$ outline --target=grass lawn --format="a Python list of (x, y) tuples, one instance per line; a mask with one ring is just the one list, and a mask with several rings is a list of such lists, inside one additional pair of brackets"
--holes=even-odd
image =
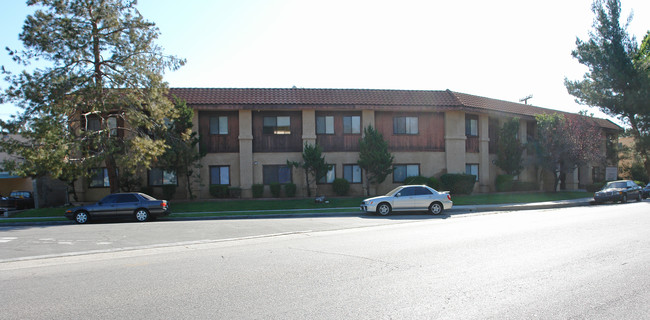
[[(318, 204), (311, 199), (302, 198), (229, 200), (189, 201), (171, 201), (170, 206), (172, 213), (191, 213), (183, 216), (192, 216), (197, 217), (204, 216), (251, 215), (273, 214), (286, 209), (301, 209), (305, 211), (293, 211), (298, 214), (316, 209), (320, 212), (347, 212), (357, 209), (364, 197), (354, 197), (352, 198), (334, 198), (328, 199), (329, 203)], [(553, 193), (501, 193), (465, 195), (452, 196), (455, 205), (470, 205), (516, 203), (528, 203), (585, 198), (593, 197), (593, 193), (568, 191)], [(18, 218), (35, 217), (63, 217), (66, 207), (27, 210), (13, 215)], [(0, 218), (0, 222), (16, 222), (9, 219)]]

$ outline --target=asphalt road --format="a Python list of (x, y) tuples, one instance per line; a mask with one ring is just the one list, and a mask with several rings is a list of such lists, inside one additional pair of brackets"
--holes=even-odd
[(3, 297), (0, 301), (0, 319), (74, 319), (85, 318), (170, 319), (297, 319), (390, 318), (493, 319), (514, 318), (641, 319), (650, 317), (650, 202), (493, 214), (468, 215), (445, 219), (422, 215), (407, 215), (390, 218), (357, 217), (122, 223), (10, 228), (0, 228), (0, 285)]

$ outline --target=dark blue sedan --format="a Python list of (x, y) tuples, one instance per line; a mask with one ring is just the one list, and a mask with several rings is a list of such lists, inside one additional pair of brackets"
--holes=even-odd
[(115, 193), (107, 196), (95, 204), (70, 208), (65, 212), (65, 216), (69, 219), (74, 220), (76, 223), (83, 224), (94, 218), (123, 217), (131, 217), (140, 222), (154, 219), (158, 217), (170, 214), (169, 207), (166, 200), (159, 200), (143, 193)]

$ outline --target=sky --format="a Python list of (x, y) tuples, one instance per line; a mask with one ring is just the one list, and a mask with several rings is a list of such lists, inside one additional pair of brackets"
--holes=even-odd
[[(543, 1), (513, 0), (457, 0), (453, 1), (423, 0), (265, 0), (139, 0), (137, 8), (145, 18), (156, 23), (161, 33), (157, 43), (163, 47), (166, 53), (187, 59), (187, 64), (177, 71), (167, 72), (164, 76), (170, 87), (269, 88), (346, 88), (369, 89), (448, 90), (515, 102), (528, 95), (534, 96), (528, 103), (541, 107), (576, 113), (585, 109), (599, 117), (607, 117), (596, 109), (577, 104), (564, 86), (564, 79), (578, 80), (588, 70), (570, 55), (577, 37), (586, 40), (593, 23), (592, 0), (549, 0)], [(0, 0), (0, 46), (15, 49), (23, 48), (18, 39), (25, 17), (33, 11), (21, 0)], [(628, 31), (639, 43), (650, 28), (650, 0), (622, 0), (622, 22), (633, 12)], [(15, 71), (20, 70), (3, 50), (0, 54), (0, 64)], [(0, 105), (0, 118), (5, 119), (18, 111), (13, 105)], [(0, 89), (7, 86), (0, 80)]]

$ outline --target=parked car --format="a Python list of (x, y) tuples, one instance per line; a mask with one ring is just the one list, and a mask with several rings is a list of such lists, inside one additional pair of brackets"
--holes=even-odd
[(443, 211), (451, 208), (453, 204), (451, 197), (448, 191), (439, 192), (425, 185), (406, 185), (395, 188), (383, 196), (370, 198), (363, 200), (360, 209), (365, 212), (370, 213), (376, 213), (384, 216), (389, 214), (393, 211), (427, 211), (433, 214), (441, 214)]
[(641, 191), (642, 194), (642, 198), (645, 199), (649, 197), (650, 197), (650, 183), (648, 183)]
[(115, 193), (107, 196), (95, 204), (71, 208), (65, 211), (65, 216), (69, 219), (74, 220), (76, 223), (83, 224), (92, 219), (98, 218), (119, 217), (129, 217), (134, 218), (140, 222), (154, 219), (158, 217), (170, 214), (168, 203), (166, 200), (159, 200), (143, 193)]
[(636, 199), (637, 201), (641, 201), (641, 192), (642, 188), (633, 181), (629, 180), (619, 180), (617, 181), (612, 181), (607, 183), (601, 190), (594, 193), (594, 199), (596, 203), (611, 202), (615, 202), (619, 201), (622, 203), (628, 202), (628, 199)]
[(30, 191), (12, 191), (8, 197), (0, 197), (0, 207), (9, 210), (18, 210), (34, 208), (34, 202), (33, 193)]

